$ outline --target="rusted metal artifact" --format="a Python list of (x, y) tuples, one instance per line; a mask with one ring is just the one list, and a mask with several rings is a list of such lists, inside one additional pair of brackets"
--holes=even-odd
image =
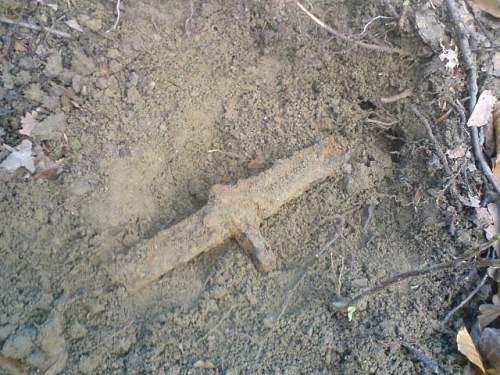
[(153, 238), (143, 241), (126, 253), (118, 255), (111, 276), (116, 282), (125, 286), (129, 292), (133, 292), (156, 280), (180, 264), (186, 263), (200, 254), (220, 245), (230, 238), (234, 238), (249, 255), (257, 269), (264, 272), (272, 271), (276, 264), (276, 256), (268, 246), (259, 229), (263, 220), (274, 214), (286, 203), (299, 196), (318, 182), (334, 174), (346, 159), (332, 136), (320, 143), (306, 148), (288, 158), (277, 161), (274, 166), (256, 176), (239, 181), (236, 185), (216, 185), (212, 187), (209, 200), (203, 208), (182, 221), (156, 234)]

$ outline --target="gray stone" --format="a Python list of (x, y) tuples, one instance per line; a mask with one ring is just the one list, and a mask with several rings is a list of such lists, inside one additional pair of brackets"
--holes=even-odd
[(0, 326), (0, 342), (3, 341), (8, 338), (15, 328), (15, 326), (11, 324), (5, 324), (7, 325)]
[(96, 87), (99, 89), (103, 90), (107, 88), (108, 86), (108, 81), (105, 77), (101, 77), (96, 80)]
[(28, 84), (31, 80), (31, 77), (30, 73), (24, 70), (21, 70), (14, 79), (15, 80), (15, 84), (20, 86)]
[(49, 140), (56, 139), (60, 137), (65, 127), (65, 115), (62, 113), (56, 113), (58, 114), (51, 115), (41, 122), (33, 129), (32, 133), (32, 137), (41, 140)]
[(118, 49), (109, 49), (107, 52), (107, 57), (110, 59), (116, 59), (121, 56), (121, 55)]
[(81, 15), (77, 17), (78, 21), (84, 26), (95, 32), (99, 32), (102, 28), (102, 22), (101, 18), (91, 17), (87, 15)]
[(141, 96), (139, 92), (136, 87), (132, 87), (127, 90), (127, 102), (130, 104), (134, 104), (138, 102), (141, 98)]
[(92, 374), (96, 368), (98, 364), (95, 358), (94, 357), (89, 355), (90, 356), (83, 356), (80, 360), (79, 365), (79, 369), (82, 373), (87, 374)]
[(135, 72), (131, 72), (128, 78), (128, 84), (127, 82), (128, 87), (136, 87), (139, 81), (139, 75)]
[(415, 17), (415, 22), (418, 33), (424, 42), (430, 46), (434, 50), (439, 50), (441, 41), (446, 40), (445, 26), (437, 19), (436, 12), (426, 4), (425, 6), (416, 12)]
[(42, 352), (37, 350), (33, 352), (26, 358), (26, 362), (32, 367), (36, 368), (40, 368), (44, 367), (47, 361), (47, 356)]
[(44, 96), (43, 100), (42, 101), (42, 106), (47, 109), (52, 111), (60, 106), (60, 102), (59, 97), (55, 96)]
[(357, 278), (359, 279), (354, 279), (352, 282), (352, 286), (356, 288), (365, 288), (368, 284), (368, 279), (366, 278)]
[(56, 52), (55, 52), (48, 57), (45, 67), (44, 72), (47, 76), (53, 78), (53, 77), (57, 77), (59, 75), (63, 72), (63, 68), (62, 57), (60, 53)]
[(109, 69), (111, 73), (116, 73), (122, 70), (123, 69), (123, 65), (119, 62), (115, 60), (113, 60), (110, 62)]
[(56, 312), (51, 314), (49, 318), (41, 328), (38, 339), (41, 349), (47, 353), (53, 354), (54, 353), (60, 353), (65, 347), (65, 342), (64, 338), (62, 334), (63, 330), (63, 319), (61, 314)]
[(69, 335), (72, 339), (77, 340), (81, 339), (87, 335), (87, 330), (83, 325), (78, 322), (73, 322), (69, 329)]
[(73, 91), (77, 94), (79, 94), (81, 90), (82, 84), (82, 77), (79, 75), (74, 75), (72, 79), (72, 85)]
[(87, 76), (91, 74), (95, 71), (95, 65), (92, 59), (91, 59), (84, 54), (84, 52), (75, 49), (73, 52), (72, 67), (73, 71), (83, 76)]
[(40, 66), (40, 62), (35, 60), (31, 57), (24, 57), (19, 60), (19, 67), (26, 70), (32, 70), (36, 69)]
[(17, 359), (24, 359), (32, 350), (34, 346), (33, 340), (36, 335), (36, 331), (31, 328), (25, 328), (19, 330), (14, 334), (10, 336), (3, 346), (1, 353), (5, 356), (10, 358)]
[(32, 83), (25, 91), (24, 89), (24, 94), (27, 99), (31, 101), (39, 103), (43, 100), (44, 94), (39, 83)]

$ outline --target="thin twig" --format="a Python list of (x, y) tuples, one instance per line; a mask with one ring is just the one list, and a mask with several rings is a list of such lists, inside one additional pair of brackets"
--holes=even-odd
[(411, 89), (407, 89), (395, 95), (388, 97), (384, 97), (380, 98), (380, 101), (384, 104), (388, 104), (393, 103), (408, 97), (412, 95), (413, 91)]
[(118, 25), (120, 20), (120, 10), (121, 0), (117, 0), (116, 3), (116, 10), (117, 16), (114, 25), (110, 29), (105, 32), (108, 33), (109, 33), (117, 28)]
[(376, 51), (390, 53), (395, 53), (401, 55), (407, 55), (409, 54), (401, 49), (382, 46), (367, 43), (356, 40), (349, 36), (343, 34), (335, 30), (331, 27), (319, 19), (313, 14), (306, 9), (301, 3), (297, 1), (296, 3), (298, 7), (316, 23), (322, 27), (335, 37), (344, 41), (352, 43), (357, 46)]
[[(451, 21), (454, 25), (456, 35), (462, 55), (462, 59), (466, 69), (468, 78), (468, 84), (469, 102), (468, 109), (470, 114), (472, 113), (476, 104), (478, 91), (477, 78), (477, 67), (472, 54), (466, 32), (460, 21), (458, 10), (454, 0), (446, 0), (446, 2)], [(470, 129), (474, 156), (480, 167), (483, 173), (494, 187), (496, 192), (500, 195), (500, 185), (496, 180), (482, 152), (481, 146), (479, 142), (479, 133), (477, 127), (471, 127)]]
[(20, 21), (18, 22), (2, 16), (0, 16), (0, 22), (8, 24), (15, 25), (37, 31), (43, 31), (65, 38), (72, 39), (71, 35), (65, 32), (60, 31), (50, 27), (36, 25)]
[(452, 175), (452, 172), (447, 160), (446, 156), (442, 150), (433, 132), (429, 122), (423, 114), (412, 104), (409, 107), (412, 112), (414, 113), (424, 126), (426, 129), (429, 137), (433, 143), (436, 151), (442, 164), (447, 174)]
[[(257, 350), (256, 360), (259, 360), (262, 352), (267, 341), (269, 337), (284, 314), (291, 300), (294, 293), (307, 274), (307, 270), (319, 259), (321, 255), (333, 245), (337, 240), (341, 232), (340, 233), (340, 229), (331, 240), (320, 249), (310, 261), (306, 263), (301, 272), (299, 276), (286, 293), (285, 300), (272, 328), (268, 331), (260, 343), (258, 351)], [(344, 221), (343, 217), (340, 217), (340, 223), (338, 227), (341, 228), (343, 227)]]
[(428, 368), (435, 374), (442, 374), (442, 372), (438, 365), (433, 362), (430, 358), (421, 351), (402, 339), (401, 338), (400, 343), (400, 344), (418, 359), (422, 364)]
[(332, 308), (340, 310), (344, 310), (350, 306), (354, 306), (369, 296), (374, 295), (388, 288), (393, 285), (401, 282), (407, 279), (418, 277), (429, 274), (448, 269), (466, 269), (496, 266), (500, 264), (499, 260), (487, 259), (480, 259), (470, 262), (470, 260), (478, 256), (485, 250), (494, 244), (498, 239), (499, 235), (495, 235), (492, 239), (484, 244), (479, 246), (472, 252), (451, 261), (435, 264), (428, 267), (412, 270), (395, 275), (384, 280), (378, 281), (374, 287), (365, 290), (350, 298), (338, 298), (332, 302)]
[(483, 277), (478, 285), (469, 293), (465, 299), (448, 313), (443, 320), (444, 323), (448, 322), (451, 317), (459, 310), (467, 304), (480, 290), (485, 284), (488, 279), (488, 274), (486, 273)]
[(232, 312), (234, 310), (235, 306), (231, 306), (231, 307), (222, 317), (216, 324), (207, 331), (207, 333), (198, 340), (198, 343), (202, 342), (205, 338), (207, 338), (209, 334), (216, 330), (229, 316)]
[(379, 19), (394, 19), (394, 17), (388, 16), (384, 16), (378, 15), (380, 16), (377, 16), (372, 19), (365, 25), (363, 29), (362, 34), (366, 33), (368, 27), (375, 21)]
[(219, 149), (213, 149), (206, 151), (209, 153), (221, 153), (221, 154), (229, 156), (234, 158), (241, 159), (241, 156), (235, 153), (230, 152), (221, 150)]
[(337, 296), (341, 297), (342, 280), (344, 269), (344, 258), (342, 255), (341, 259), (341, 263), (338, 280), (337, 287)]
[(391, 126), (397, 124), (398, 122), (397, 120), (389, 122), (385, 122), (373, 119), (369, 119), (369, 118), (364, 121), (367, 123), (373, 124), (383, 129), (383, 130), (387, 130), (391, 128)]

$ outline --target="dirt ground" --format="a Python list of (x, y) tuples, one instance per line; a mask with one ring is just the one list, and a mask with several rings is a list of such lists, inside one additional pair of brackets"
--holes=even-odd
[[(30, 177), (26, 170), (0, 171), (0, 373), (129, 374), (429, 374), (429, 369), (401, 344), (401, 339), (426, 354), (446, 373), (461, 373), (467, 360), (456, 351), (455, 331), (475, 317), (479, 303), (489, 297), (486, 288), (445, 325), (441, 319), (472, 290), (479, 276), (467, 278), (468, 272), (441, 273), (407, 281), (363, 302), (349, 321), (347, 314), (330, 307), (336, 295), (349, 296), (392, 274), (451, 259), (484, 240), (481, 226), (471, 219), (472, 211), (450, 194), (449, 179), (422, 124), (407, 106), (412, 103), (430, 120), (444, 150), (469, 145), (468, 135), (454, 111), (435, 124), (449, 108), (446, 103), (466, 96), (463, 70), (450, 71), (413, 28), (413, 13), (426, 2), (402, 5), (375, 1), (313, 1), (311, 9), (336, 30), (411, 52), (406, 56), (369, 50), (335, 39), (299, 10), (293, 1), (143, 0), (122, 2), (118, 27), (108, 33), (116, 18), (115, 1), (6, 1), (0, 12), (10, 18), (24, 16), (73, 35), (71, 39), (1, 23), (3, 45), (0, 129), (3, 142), (13, 147), (26, 137), (19, 134), (25, 114), (38, 109), (36, 121), (50, 119), (52, 126), (31, 136), (35, 154), (64, 163), (64, 172), (52, 179)], [(345, 149), (356, 151), (337, 175), (316, 185), (263, 223), (261, 231), (279, 260), (276, 270), (267, 274), (258, 272), (234, 240), (176, 269), (133, 296), (112, 284), (110, 272), (116, 255), (195, 212), (205, 204), (213, 184), (232, 184), (272, 166), (274, 162), (317, 142), (332, 134)], [(464, 196), (480, 197), (484, 182), (470, 154), (449, 161)], [(378, 15), (394, 16), (389, 10), (408, 13), (408, 24), (398, 25), (397, 19), (378, 19), (363, 28)], [(386, 104), (384, 99), (410, 89), (413, 95)], [(446, 23), (446, 8), (436, 0), (436, 15)], [(338, 240), (316, 260), (315, 255), (335, 235)], [(65, 25), (67, 20), (77, 20), (82, 33)], [(493, 79), (483, 71), (482, 85)]]

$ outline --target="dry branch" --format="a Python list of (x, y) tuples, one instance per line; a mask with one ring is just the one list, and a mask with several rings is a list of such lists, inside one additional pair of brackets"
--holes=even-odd
[(357, 46), (371, 50), (376, 51), (388, 53), (393, 53), (401, 55), (408, 55), (408, 53), (402, 49), (383, 46), (368, 43), (356, 40), (348, 35), (345, 35), (334, 29), (322, 21), (317, 17), (305, 8), (301, 3), (297, 1), (296, 3), (299, 8), (317, 24), (326, 30), (335, 37), (346, 42), (352, 43)]
[(40, 31), (44, 31), (64, 38), (68, 38), (71, 39), (72, 37), (71, 35), (65, 32), (60, 31), (53, 28), (44, 26), (40, 26), (24, 22), (18, 22), (2, 16), (0, 16), (0, 22), (3, 23), (7, 24), (16, 25), (33, 30)]

